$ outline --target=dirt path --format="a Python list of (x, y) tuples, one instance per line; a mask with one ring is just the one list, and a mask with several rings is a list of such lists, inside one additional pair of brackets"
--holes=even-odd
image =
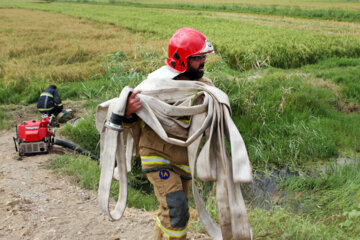
[[(11, 131), (0, 131), (0, 239), (29, 239), (33, 240), (54, 239), (95, 239), (123, 240), (128, 239), (151, 239), (154, 226), (153, 214), (135, 209), (128, 208), (120, 221), (111, 222), (108, 217), (101, 212), (98, 205), (96, 193), (75, 186), (65, 177), (58, 176), (44, 166), (46, 160), (62, 152), (60, 148), (55, 147), (51, 154), (26, 157), (21, 161), (17, 161), (17, 154), (14, 149)], [(197, 236), (190, 234), (189, 239), (202, 239)]]

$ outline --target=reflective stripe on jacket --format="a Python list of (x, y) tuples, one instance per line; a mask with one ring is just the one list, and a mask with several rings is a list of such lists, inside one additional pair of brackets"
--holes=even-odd
[(53, 109), (55, 105), (56, 106), (62, 106), (62, 103), (59, 95), (55, 88), (50, 87), (43, 92), (42, 92), (38, 100), (37, 105), (37, 109), (40, 111), (49, 111)]
[(169, 161), (161, 157), (157, 156), (141, 156), (141, 160), (142, 166), (147, 165), (167, 165), (171, 167), (175, 167), (179, 168), (187, 173), (191, 174), (190, 173), (190, 169), (189, 165), (180, 165), (172, 163)]

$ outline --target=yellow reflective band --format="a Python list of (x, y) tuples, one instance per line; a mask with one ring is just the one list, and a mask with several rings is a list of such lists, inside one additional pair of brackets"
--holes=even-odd
[(55, 107), (50, 107), (52, 108), (38, 108), (39, 111), (48, 111), (53, 109)]
[(62, 106), (64, 104), (61, 103), (56, 106)]
[(161, 157), (157, 156), (141, 156), (142, 165), (143, 164), (171, 164), (170, 161), (167, 160)]
[(49, 93), (43, 93), (39, 96), (48, 96), (53, 98), (53, 95)]
[(170, 230), (164, 227), (161, 223), (159, 218), (157, 216), (156, 218), (156, 222), (159, 227), (164, 233), (165, 240), (166, 238), (166, 237), (170, 236), (172, 237), (179, 238), (185, 235), (186, 235), (187, 231), (187, 227), (189, 226), (186, 226), (184, 230), (180, 231)]
[(189, 123), (190, 121), (191, 120), (181, 119), (179, 120), (185, 123)]
[(169, 161), (159, 156), (141, 156), (141, 160), (142, 164), (162, 164), (173, 165), (179, 168), (188, 173), (190, 173), (190, 167), (187, 165), (181, 165), (173, 164)]
[(176, 166), (183, 170), (184, 171), (188, 173), (190, 173), (190, 167), (187, 165), (174, 165)]
[(142, 164), (150, 164), (148, 165), (155, 164), (166, 164), (170, 165), (170, 163), (168, 163), (161, 161), (142, 161)]

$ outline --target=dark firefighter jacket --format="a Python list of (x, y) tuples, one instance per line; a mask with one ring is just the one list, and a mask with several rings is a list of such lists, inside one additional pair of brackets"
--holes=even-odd
[(62, 103), (60, 97), (58, 93), (54, 87), (50, 87), (43, 92), (42, 92), (39, 98), (37, 105), (38, 110), (41, 112), (50, 112), (55, 107), (61, 107), (62, 109)]

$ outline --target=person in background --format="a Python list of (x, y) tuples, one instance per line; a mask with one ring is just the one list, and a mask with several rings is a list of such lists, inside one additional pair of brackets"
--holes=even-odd
[(58, 94), (56, 85), (50, 85), (46, 90), (42, 92), (38, 100), (37, 104), (37, 108), (42, 114), (46, 114), (49, 116), (57, 117), (58, 114), (63, 111), (63, 105), (59, 94)]

